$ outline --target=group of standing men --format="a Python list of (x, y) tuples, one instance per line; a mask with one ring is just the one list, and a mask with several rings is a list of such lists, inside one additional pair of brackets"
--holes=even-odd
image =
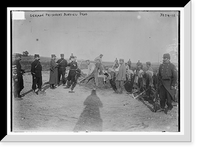
[[(134, 75), (134, 83), (136, 83), (140, 89), (139, 91), (141, 92), (145, 89), (141, 89), (143, 88), (144, 81), (143, 76), (145, 75), (149, 77), (148, 85), (155, 88), (160, 99), (160, 103), (161, 111), (166, 109), (171, 111), (172, 107), (173, 109), (172, 102), (175, 98), (175, 94), (176, 92), (175, 88), (178, 84), (177, 79), (178, 74), (175, 65), (170, 62), (170, 55), (171, 54), (167, 53), (163, 55), (163, 63), (160, 65), (157, 73), (154, 72), (151, 66), (151, 62), (146, 62), (146, 71), (143, 70), (143, 64), (139, 61), (137, 62), (137, 66), (135, 70), (131, 70), (131, 63), (130, 58), (127, 63), (124, 63), (124, 59), (119, 59), (119, 63), (117, 59), (116, 58), (114, 65), (109, 70), (110, 83), (115, 92), (119, 94), (123, 93), (124, 85), (128, 78), (129, 73)], [(101, 64), (101, 60), (99, 60), (100, 62), (97, 61), (95, 65), (94, 70), (95, 83), (99, 84), (98, 83), (98, 74), (104, 74), (105, 76), (105, 69), (102, 73), (102, 68), (100, 68), (99, 64)], [(88, 61), (89, 72), (90, 74), (90, 64)], [(100, 55), (100, 58), (102, 58), (103, 55)]]
[[(68, 92), (73, 93), (74, 93), (74, 89), (77, 83), (77, 78), (81, 75), (81, 71), (78, 67), (76, 60), (76, 58), (72, 53), (69, 59), (69, 64), (64, 58), (64, 54), (60, 54), (61, 58), (57, 61), (56, 62), (56, 57), (53, 53), (51, 56), (50, 67), (50, 76), (49, 80), (50, 88), (52, 89), (56, 88), (62, 81), (63, 86), (64, 84), (65, 86), (67, 80), (67, 85), (65, 88), (70, 88), (71, 86), (71, 91)], [(14, 86), (14, 97), (17, 98), (21, 98), (23, 97), (20, 93), (24, 87), (23, 77), (23, 73), (25, 73), (25, 71), (21, 68), (21, 64), (20, 62), (21, 58), (21, 54), (15, 54), (15, 59), (12, 66)], [(35, 54), (34, 56), (34, 60), (31, 64), (32, 85), (32, 89), (37, 95), (39, 91), (43, 91), (42, 88), (42, 66), (40, 62), (40, 58), (39, 54)], [(69, 73), (67, 79), (65, 78), (66, 68), (68, 65), (69, 67)]]
[[(56, 55), (52, 54), (51, 56), (50, 67), (50, 77), (49, 82), (51, 90), (52, 89), (56, 88), (60, 83), (60, 82), (64, 85), (67, 90), (67, 88), (71, 88), (70, 93), (74, 93), (74, 89), (77, 83), (78, 78), (81, 74), (81, 70), (78, 67), (77, 60), (76, 62), (76, 58), (72, 53), (69, 59), (69, 62), (66, 62), (68, 61), (64, 59), (64, 54), (59, 55), (62, 57), (57, 61), (56, 60)], [(67, 78), (67, 79), (65, 78), (66, 68), (67, 67), (71, 68), (69, 70), (69, 72)], [(67, 80), (67, 85), (66, 85), (66, 83)], [(61, 81), (59, 80), (62, 79)]]
[[(175, 86), (177, 86), (177, 70), (174, 64), (170, 63), (170, 54), (163, 54), (163, 63), (159, 67), (158, 73), (156, 73), (158, 84), (157, 82), (156, 88), (157, 88), (160, 100), (160, 104), (161, 110), (164, 110), (166, 105), (168, 110), (170, 110), (173, 108), (172, 104), (172, 100), (174, 100), (175, 94)], [(69, 59), (69, 64), (64, 58), (64, 54), (60, 54), (61, 58), (56, 62), (56, 56), (51, 54), (50, 69), (50, 78), (49, 80), (50, 88), (54, 89), (60, 83), (60, 79), (62, 79), (62, 84), (65, 85), (66, 83), (65, 75), (66, 71), (66, 67), (70, 67), (69, 72), (67, 78), (67, 84), (65, 88), (72, 88), (69, 92), (73, 93), (79, 76), (81, 75), (81, 71), (78, 67), (77, 61), (75, 56), (71, 55)], [(110, 72), (110, 80), (111, 86), (114, 82), (116, 87), (113, 87), (116, 93), (122, 93), (124, 87), (124, 83), (127, 79), (127, 67), (130, 72), (131, 64), (130, 59), (126, 65), (125, 64), (123, 59), (119, 59), (119, 64), (117, 58), (113, 66), (110, 70), (114, 71), (115, 75), (112, 75), (113, 72)], [(13, 69), (14, 91), (14, 97), (21, 98), (20, 92), (24, 87), (22, 74), (25, 73), (23, 69), (21, 69), (21, 63), (20, 65), (21, 55), (16, 53), (14, 64), (13, 62)], [(32, 84), (32, 90), (36, 93), (42, 90), (42, 66), (40, 62), (40, 56), (35, 53), (34, 60), (31, 64)], [(103, 71), (102, 59), (103, 55), (101, 54), (99, 57), (95, 58), (95, 66), (90, 66), (88, 74), (93, 74), (95, 81), (95, 83), (98, 87), (98, 76), (104, 74)], [(143, 67), (139, 60), (136, 67), (138, 68), (132, 73), (137, 75), (138, 77), (142, 76), (143, 71), (142, 69)], [(152, 77), (154, 73), (150, 62), (146, 62), (147, 69), (146, 73)], [(134, 79), (140, 84), (139, 80), (136, 78)], [(91, 61), (87, 61), (89, 67)], [(152, 86), (152, 80), (151, 83)]]

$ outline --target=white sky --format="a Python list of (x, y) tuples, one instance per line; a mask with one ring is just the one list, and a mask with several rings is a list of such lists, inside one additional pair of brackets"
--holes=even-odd
[[(178, 33), (177, 18), (178, 12), (143, 12), (139, 11), (135, 12), (86, 12), (87, 16), (80, 16), (78, 12), (46, 12), (25, 12), (25, 20), (13, 20), (13, 53), (27, 51), (32, 55), (38, 53), (42, 56), (50, 57), (53, 53), (59, 58), (61, 53), (65, 53), (65, 58), (69, 58), (70, 54), (72, 53), (80, 59), (88, 59), (92, 60), (100, 54), (103, 53), (103, 61), (113, 61), (117, 58), (123, 58), (126, 62), (130, 58), (132, 62), (136, 62), (139, 60), (143, 62), (149, 61), (154, 62), (158, 62), (158, 60), (162, 60), (162, 54), (169, 50), (169, 46), (173, 44), (177, 45)], [(64, 13), (74, 13), (79, 15), (77, 16), (64, 16)], [(46, 13), (50, 14), (62, 14), (62, 16), (46, 16)], [(160, 13), (174, 15), (170, 17), (162, 17)], [(30, 15), (37, 15), (35, 14), (44, 15), (41, 17), (30, 17)]]

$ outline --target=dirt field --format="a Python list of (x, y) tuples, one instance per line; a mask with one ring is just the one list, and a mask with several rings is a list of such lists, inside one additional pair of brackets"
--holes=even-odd
[[(95, 99), (88, 98), (84, 106), (84, 102), (91, 93), (91, 89), (81, 85), (77, 85), (75, 89), (75, 93), (68, 93), (69, 89), (65, 89), (62, 85), (55, 89), (47, 89), (45, 92), (38, 95), (32, 92), (25, 95), (22, 100), (13, 100), (13, 131), (18, 132), (26, 131), (41, 132), (57, 132), (64, 131), (62, 132), (81, 131), (101, 131), (108, 132), (112, 131), (129, 132), (158, 132), (165, 131), (174, 132), (178, 131), (177, 108), (175, 105), (173, 110), (167, 114), (160, 112), (154, 113), (142, 102), (138, 100), (135, 100), (125, 92), (122, 94), (115, 94), (111, 88), (107, 89), (97, 89), (97, 96), (91, 97)], [(25, 88), (23, 89), (22, 93), (26, 92), (30, 90), (32, 81), (30, 73), (26, 73), (24, 76), (24, 84)], [(48, 81), (49, 77), (49, 72), (45, 71), (43, 74), (43, 83)]]

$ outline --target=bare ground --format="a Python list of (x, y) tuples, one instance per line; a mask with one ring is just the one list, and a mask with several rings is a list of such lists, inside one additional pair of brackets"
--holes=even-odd
[[(107, 89), (97, 89), (97, 96), (102, 104), (102, 106), (96, 106), (93, 100), (89, 100), (89, 105), (84, 106), (84, 102), (91, 93), (91, 89), (82, 85), (77, 85), (75, 89), (75, 93), (68, 93), (69, 89), (65, 89), (62, 85), (55, 89), (47, 89), (45, 92), (38, 95), (32, 92), (25, 95), (22, 100), (13, 100), (13, 131), (18, 132), (57, 132), (86, 131), (99, 131), (108, 132), (112, 131), (125, 132), (159, 132), (164, 131), (173, 132), (177, 132), (178, 130), (177, 105), (167, 115), (163, 112), (152, 112), (145, 104), (138, 100), (135, 100), (125, 92), (122, 94), (115, 94), (111, 88)], [(32, 83), (31, 75), (26, 73), (24, 76), (24, 84), (25, 88), (23, 89), (22, 93), (29, 91), (31, 88), (31, 81)], [(47, 82), (49, 78), (49, 72), (43, 72), (43, 82)]]

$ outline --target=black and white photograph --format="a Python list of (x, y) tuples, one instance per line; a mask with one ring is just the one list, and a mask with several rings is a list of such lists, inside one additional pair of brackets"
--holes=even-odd
[[(49, 10), (29, 10), (23, 11), (11, 11), (12, 21), (11, 20), (12, 57), (12, 131), (15, 132), (125, 132), (180, 132), (179, 91), (179, 55), (180, 49), (179, 44), (180, 12), (175, 10), (169, 11), (150, 10), (150, 11), (139, 10), (135, 11), (83, 11), (73, 10), (69, 11)], [(22, 14), (22, 19), (16, 18)]]

